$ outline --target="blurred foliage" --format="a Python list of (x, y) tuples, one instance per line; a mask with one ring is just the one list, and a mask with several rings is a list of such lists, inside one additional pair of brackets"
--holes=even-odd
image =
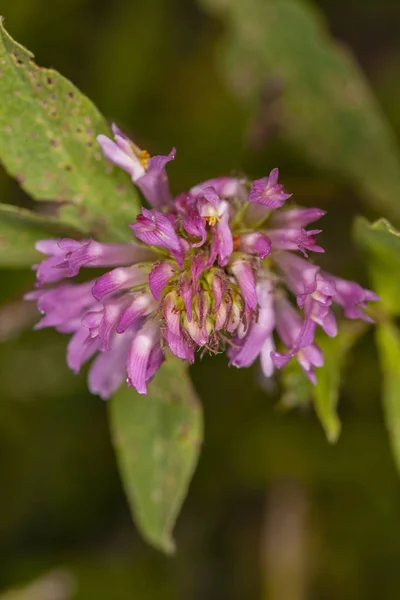
[(255, 125), (255, 133), (262, 144), (263, 129), (273, 129), (314, 163), (350, 180), (378, 210), (400, 219), (400, 209), (396, 198), (400, 193), (400, 152), (393, 134), (362, 73), (352, 55), (331, 38), (321, 15), (312, 4), (304, 0), (204, 0), (204, 4), (213, 13), (220, 14), (226, 25), (222, 70), (237, 93), (259, 109), (259, 121)]
[[(53, 568), (66, 568), (76, 582), (75, 600), (183, 598), (227, 600), (264, 598), (262, 582), (272, 576), (264, 556), (263, 524), (269, 509), (268, 500), (283, 481), (299, 486), (309, 505), (307, 528), (311, 540), (299, 540), (297, 548), (306, 558), (303, 597), (329, 600), (397, 598), (400, 588), (400, 485), (390, 453), (380, 402), (380, 376), (370, 333), (357, 342), (337, 408), (344, 427), (336, 446), (327, 444), (308, 402), (299, 405), (298, 410), (283, 414), (275, 409), (281, 390), (272, 383), (266, 392), (254, 370), (228, 369), (224, 358), (205, 359), (190, 371), (204, 405), (205, 441), (198, 469), (176, 529), (178, 552), (173, 561), (146, 547), (132, 530), (128, 507), (122, 491), (111, 446), (104, 403), (86, 393), (85, 375), (75, 377), (65, 368), (65, 337), (47, 331), (16, 333), (0, 345), (1, 435), (0, 586), (4, 589), (33, 580)], [(341, 276), (367, 280), (350, 240), (351, 218), (362, 210), (363, 196), (381, 197), (380, 216), (388, 207), (397, 214), (397, 149), (392, 136), (358, 69), (351, 63), (367, 98), (367, 107), (383, 125), (383, 139), (369, 138), (361, 149), (350, 135), (337, 158), (337, 169), (326, 163), (325, 136), (320, 144), (304, 130), (300, 150), (280, 126), (271, 128), (269, 116), (281, 102), (268, 101), (267, 120), (256, 99), (246, 104), (226, 88), (214, 60), (230, 24), (205, 14), (192, 0), (150, 0), (146, 3), (126, 0), (64, 0), (51, 4), (42, 0), (15, 0), (2, 8), (10, 34), (35, 53), (38, 64), (53, 66), (91, 98), (109, 120), (115, 120), (152, 153), (164, 153), (176, 144), (179, 152), (169, 171), (176, 192), (202, 179), (237, 170), (259, 177), (278, 164), (285, 183), (300, 204), (321, 206), (329, 211), (324, 223), (323, 245), (328, 249), (321, 263)], [(356, 0), (320, 1), (335, 36), (353, 47), (394, 130), (400, 135), (398, 71), (400, 12), (390, 0), (362, 5)], [(31, 272), (1, 271), (0, 299), (9, 306), (34, 284)], [(4, 173), (0, 172), (1, 201), (30, 208), (33, 202)], [(306, 119), (308, 126), (315, 111), (320, 114), (314, 104)], [(305, 49), (313, 38), (302, 35)], [(297, 511), (295, 499), (287, 522)], [(267, 0), (265, 11), (277, 5)], [(319, 90), (324, 78), (314, 84)]]

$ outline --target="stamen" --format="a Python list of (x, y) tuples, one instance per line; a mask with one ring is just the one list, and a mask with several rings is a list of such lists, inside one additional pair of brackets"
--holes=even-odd
[(204, 219), (210, 227), (211, 227), (215, 226), (217, 222), (220, 222), (220, 217), (216, 216), (208, 216), (204, 217)]
[(138, 153), (138, 158), (141, 164), (145, 170), (147, 170), (149, 161), (151, 156), (150, 157), (150, 153), (146, 150), (141, 150), (139, 154)]

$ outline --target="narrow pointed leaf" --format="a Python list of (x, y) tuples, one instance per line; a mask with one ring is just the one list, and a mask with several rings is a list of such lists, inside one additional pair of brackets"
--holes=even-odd
[(397, 468), (400, 470), (400, 330), (391, 322), (387, 321), (376, 328), (376, 338), (383, 377), (382, 398), (386, 423)]
[(69, 81), (52, 69), (39, 68), (33, 61), (33, 55), (11, 38), (0, 21), (0, 89), (2, 100), (0, 108), (0, 160), (11, 175), (16, 178), (24, 189), (37, 200), (46, 200), (71, 204), (60, 209), (63, 217), (78, 228), (85, 227), (99, 238), (130, 239), (127, 225), (132, 221), (139, 208), (138, 196), (128, 176), (120, 170), (111, 166), (104, 158), (95, 137), (101, 133), (110, 135), (109, 127), (95, 105)]
[(346, 365), (350, 357), (350, 352), (356, 341), (366, 329), (366, 323), (347, 321), (340, 324), (340, 331), (337, 337), (331, 339), (323, 333), (318, 332), (316, 340), (324, 355), (324, 366), (316, 370), (317, 382), (315, 386), (307, 379), (298, 363), (292, 361), (282, 373), (283, 392), (281, 404), (284, 408), (303, 407), (312, 403), (329, 442), (334, 444), (340, 435), (341, 425), (338, 413), (338, 404), (342, 380)]
[(40, 215), (24, 209), (15, 206), (0, 204), (0, 268), (27, 268), (43, 259), (43, 255), (35, 249), (35, 243), (39, 240), (51, 237), (64, 237), (68, 235), (79, 236), (79, 233), (66, 225), (61, 223), (56, 219)]
[(175, 547), (172, 535), (172, 530), (183, 501), (198, 458), (202, 439), (202, 419), (201, 408), (188, 375), (186, 367), (182, 362), (176, 359), (166, 360), (150, 385), (148, 396), (139, 395), (131, 388), (123, 387), (110, 402), (111, 431), (122, 480), (135, 521), (144, 538), (156, 547), (168, 553), (173, 552)]
[(389, 125), (372, 92), (364, 75), (350, 51), (332, 38), (322, 14), (313, 3), (303, 0), (201, 0), (212, 13), (221, 17), (226, 25), (226, 32), (222, 58), (222, 69), (227, 79), (240, 96), (258, 110), (260, 123), (269, 118), (281, 137), (294, 146), (313, 163), (346, 178), (364, 192), (366, 200), (395, 217), (400, 217), (400, 155), (398, 146)]
[(349, 357), (349, 352), (358, 338), (366, 329), (365, 323), (361, 322), (346, 322), (341, 324), (340, 331), (336, 338), (329, 338), (324, 334), (318, 337), (318, 342), (324, 353), (324, 367), (316, 370), (317, 374), (317, 384), (311, 387), (312, 395), (316, 412), (325, 432), (328, 441), (332, 443), (336, 442), (340, 434), (341, 426), (340, 420), (337, 412), (341, 382), (344, 368)]

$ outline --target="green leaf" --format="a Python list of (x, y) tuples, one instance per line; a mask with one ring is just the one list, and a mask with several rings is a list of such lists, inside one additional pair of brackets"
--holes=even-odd
[(339, 334), (334, 338), (330, 338), (324, 334), (317, 336), (317, 341), (324, 353), (324, 367), (317, 370), (317, 385), (311, 386), (315, 409), (327, 437), (328, 441), (332, 443), (336, 442), (340, 434), (341, 426), (337, 412), (342, 372), (349, 357), (349, 352), (360, 335), (365, 331), (366, 325), (362, 322), (345, 322), (341, 324)]
[(328, 441), (332, 443), (336, 442), (340, 434), (341, 426), (337, 411), (342, 375), (352, 347), (359, 337), (366, 330), (366, 324), (362, 322), (345, 321), (340, 324), (339, 333), (336, 338), (330, 338), (323, 333), (317, 332), (316, 341), (323, 351), (324, 357), (324, 367), (316, 369), (317, 382), (314, 386), (305, 376), (303, 371), (296, 361), (291, 361), (282, 374), (283, 390), (282, 407), (305, 407), (312, 401), (318, 417), (325, 432)]
[(237, 92), (259, 110), (260, 99), (267, 96), (270, 89), (275, 98), (273, 109), (282, 137), (295, 147), (313, 163), (347, 178), (360, 189), (371, 203), (395, 217), (400, 217), (400, 154), (395, 138), (385, 117), (373, 95), (365, 78), (351, 52), (332, 38), (320, 11), (309, 2), (297, 0), (200, 0), (212, 13), (220, 15), (226, 25), (226, 36), (223, 48), (222, 65), (224, 74)]
[(87, 229), (101, 239), (130, 240), (129, 225), (140, 208), (137, 193), (127, 174), (109, 164), (102, 155), (95, 137), (101, 133), (110, 135), (109, 127), (96, 107), (70, 82), (54, 70), (39, 68), (33, 61), (33, 55), (11, 38), (0, 22), (0, 89), (3, 100), (0, 107), (0, 159), (9, 173), (16, 178), (24, 189), (37, 200), (46, 200), (72, 204), (59, 210), (62, 217), (79, 229)]
[(202, 416), (201, 409), (184, 364), (177, 359), (168, 359), (161, 368), (150, 385), (148, 396), (139, 395), (131, 388), (123, 387), (110, 402), (110, 414), (112, 435), (120, 471), (125, 489), (136, 523), (144, 538), (156, 547), (168, 553), (174, 552), (174, 543), (171, 532), (186, 494), (187, 488), (197, 462), (202, 440)]
[(383, 375), (383, 382), (382, 397), (386, 423), (390, 438), (394, 456), (398, 469), (400, 469), (400, 330), (391, 322), (387, 321), (376, 328), (376, 338)]
[(58, 220), (36, 214), (30, 211), (15, 206), (0, 204), (0, 268), (25, 268), (29, 267), (36, 262), (43, 260), (43, 254), (36, 251), (34, 246), (37, 241), (43, 239), (50, 237), (64, 237), (68, 235), (79, 236), (78, 232), (74, 231), (66, 225), (59, 222)]
[(380, 219), (371, 225), (366, 218), (358, 217), (355, 222), (354, 232), (357, 243), (366, 251), (367, 259), (367, 264), (373, 284), (373, 289), (379, 294), (382, 305), (387, 313), (391, 315), (396, 316), (400, 314), (400, 233), (385, 219)]

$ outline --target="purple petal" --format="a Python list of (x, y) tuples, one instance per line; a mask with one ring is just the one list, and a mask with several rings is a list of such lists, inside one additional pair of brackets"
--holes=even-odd
[(209, 335), (205, 327), (202, 326), (193, 319), (189, 322), (185, 317), (184, 322), (184, 326), (186, 330), (194, 342), (200, 346), (204, 346), (208, 344), (209, 340)]
[(179, 358), (183, 360), (188, 360), (192, 364), (194, 361), (194, 348), (188, 344), (187, 340), (181, 335), (183, 334), (175, 335), (169, 330), (164, 331), (164, 337), (167, 344), (173, 354)]
[(230, 363), (239, 368), (250, 366), (256, 359), (262, 350), (266, 342), (270, 337), (275, 325), (275, 319), (273, 305), (273, 289), (271, 281), (266, 278), (262, 278), (257, 284), (257, 297), (259, 305), (258, 317), (252, 324), (247, 335), (238, 349), (234, 349), (229, 352), (230, 359)]
[(156, 345), (151, 351), (146, 371), (146, 383), (149, 383), (153, 378), (156, 373), (161, 366), (165, 359), (164, 353), (159, 345)]
[(145, 172), (136, 182), (138, 186), (141, 190), (144, 196), (151, 206), (155, 208), (160, 208), (167, 205), (171, 202), (171, 196), (169, 191), (167, 173), (166, 175), (165, 167), (167, 163), (175, 158), (176, 151), (174, 147), (167, 156), (154, 156), (150, 159), (147, 170)]
[(243, 260), (236, 260), (230, 265), (230, 269), (238, 282), (240, 288), (244, 299), (246, 308), (250, 310), (254, 309), (257, 305), (257, 297), (255, 279), (252, 266), (247, 262)]
[(321, 232), (321, 230), (315, 230), (307, 231), (304, 229), (275, 229), (267, 231), (267, 233), (272, 243), (273, 250), (300, 250), (307, 257), (307, 250), (315, 252), (324, 252), (324, 249), (316, 244), (315, 239), (315, 235)]
[(280, 353), (272, 350), (271, 355), (271, 359), (274, 366), (279, 369), (285, 366), (289, 361), (292, 357), (290, 354), (286, 353)]
[(273, 169), (268, 177), (257, 180), (254, 181), (248, 197), (249, 202), (253, 202), (273, 209), (280, 208), (291, 195), (284, 192), (283, 186), (277, 183), (279, 174), (279, 169)]
[(106, 296), (121, 291), (126, 290), (134, 286), (140, 285), (145, 283), (147, 279), (147, 273), (139, 267), (133, 266), (131, 267), (123, 267), (117, 268), (103, 275), (97, 279), (95, 284), (92, 289), (92, 293), (95, 298), (100, 301)]
[(37, 286), (41, 286), (50, 283), (54, 283), (60, 281), (69, 275), (68, 262), (63, 260), (62, 256), (52, 256), (42, 261), (40, 264), (32, 266), (36, 272)]
[(281, 269), (282, 269), (285, 281), (291, 291), (298, 296), (311, 294), (317, 290), (317, 275), (320, 270), (320, 268), (297, 256), (288, 252), (278, 252), (275, 257), (276, 262)]
[(152, 293), (155, 299), (159, 300), (166, 286), (170, 280), (174, 275), (176, 271), (170, 263), (166, 261), (160, 261), (162, 262), (155, 263), (153, 267), (149, 276), (149, 286)]
[(104, 313), (98, 330), (98, 334), (100, 341), (100, 351), (111, 351), (111, 338), (116, 329), (127, 303), (127, 298), (123, 297), (115, 300), (109, 301), (104, 304)]
[(213, 236), (213, 241), (217, 254), (219, 257), (218, 262), (221, 267), (226, 266), (233, 251), (233, 239), (229, 224), (229, 210), (226, 210), (222, 215), (220, 220), (212, 230)]
[(198, 247), (202, 246), (205, 242), (207, 237), (206, 226), (205, 220), (196, 211), (192, 210), (190, 213), (185, 216), (183, 223), (185, 230), (191, 235), (201, 238), (199, 242), (191, 245), (194, 247)]
[(201, 196), (207, 188), (213, 188), (216, 194), (221, 198), (225, 198), (229, 199), (234, 197), (238, 197), (244, 199), (245, 195), (245, 189), (240, 180), (232, 177), (220, 177), (211, 179), (197, 185), (190, 190), (192, 194)]
[(273, 336), (271, 335), (267, 337), (267, 338), (262, 347), (260, 355), (260, 361), (261, 367), (263, 374), (267, 377), (271, 377), (274, 371), (274, 364), (271, 355), (275, 350), (275, 346)]
[(366, 302), (379, 300), (379, 297), (372, 291), (362, 288), (361, 286), (354, 282), (331, 276), (335, 288), (335, 292), (332, 299), (338, 304), (343, 307), (343, 311), (346, 317), (352, 319), (361, 319), (368, 322), (372, 322), (369, 316), (364, 313), (361, 309), (366, 308)]
[(193, 259), (191, 266), (191, 272), (193, 280), (193, 290), (196, 295), (198, 288), (198, 283), (201, 276), (207, 265), (207, 260), (203, 254), (197, 254)]
[(137, 238), (146, 244), (166, 248), (181, 255), (182, 251), (179, 239), (169, 219), (159, 211), (142, 208), (142, 214), (138, 215), (136, 222), (130, 226), (133, 230)]
[(230, 317), (232, 309), (232, 299), (230, 294), (225, 294), (223, 297), (219, 307), (216, 311), (215, 318), (215, 331), (218, 331), (222, 329), (225, 329)]
[(160, 330), (158, 324), (148, 320), (135, 336), (133, 341), (130, 346), (127, 358), (127, 369), (128, 383), (136, 389), (139, 394), (147, 394), (147, 387), (146, 382), (148, 378), (148, 368), (152, 351), (156, 346), (160, 344)]
[(88, 385), (91, 393), (98, 395), (105, 400), (111, 397), (124, 381), (126, 377), (126, 360), (132, 337), (128, 335), (120, 336), (116, 335), (112, 341), (112, 351), (100, 353), (96, 358), (90, 368), (88, 375)]
[(271, 222), (271, 226), (275, 228), (288, 228), (295, 229), (302, 228), (319, 219), (326, 214), (326, 211), (316, 208), (308, 208), (304, 209), (300, 208), (296, 208), (283, 211), (277, 211), (272, 215)]
[(192, 311), (193, 289), (193, 285), (188, 277), (184, 277), (181, 281), (179, 287), (179, 293), (184, 303), (188, 320), (191, 321), (192, 319)]
[(299, 338), (302, 331), (302, 320), (300, 315), (297, 311), (287, 299), (284, 295), (280, 295), (275, 298), (274, 308), (276, 317), (276, 327), (278, 334), (286, 347), (291, 349)]
[(120, 334), (123, 333), (129, 329), (143, 317), (149, 315), (157, 307), (156, 303), (150, 294), (145, 292), (135, 295), (133, 299), (124, 309), (120, 317), (115, 331)]
[(224, 293), (226, 289), (226, 285), (223, 277), (218, 272), (213, 274), (212, 285), (212, 290), (214, 301), (214, 309), (217, 313), (221, 304), (222, 298)]
[(245, 252), (259, 256), (262, 260), (266, 258), (270, 253), (271, 249), (271, 242), (270, 238), (266, 235), (260, 232), (250, 233), (244, 234), (240, 236), (240, 249)]
[(40, 240), (35, 243), (35, 248), (40, 252), (52, 256), (59, 256), (64, 255), (64, 251), (59, 246), (60, 239), (43, 239), (45, 240)]
[(180, 335), (180, 327), (181, 311), (177, 307), (177, 300), (178, 298), (176, 292), (169, 292), (165, 297), (162, 304), (162, 310), (163, 314), (168, 330), (175, 335), (178, 336)]
[(79, 271), (81, 267), (102, 267), (127, 266), (134, 263), (154, 259), (154, 254), (149, 249), (133, 244), (100, 243), (92, 240), (88, 241), (78, 242), (74, 240), (64, 239), (59, 242), (60, 247), (66, 251), (68, 255), (69, 276), (75, 276)]
[(55, 288), (36, 291), (38, 311), (46, 315), (36, 324), (35, 329), (39, 329), (51, 326), (63, 331), (64, 332), (72, 332), (79, 326), (83, 314), (97, 305), (91, 293), (92, 281), (82, 284), (63, 284)]
[(120, 136), (116, 137), (117, 143), (114, 142), (104, 135), (97, 136), (97, 140), (100, 145), (104, 155), (108, 160), (128, 173), (134, 182), (145, 175), (145, 170), (139, 159), (135, 154), (127, 141), (122, 142), (123, 138)]
[(76, 332), (71, 338), (67, 347), (67, 363), (70, 369), (76, 373), (78, 373), (83, 364), (91, 358), (99, 348), (99, 339), (92, 339), (88, 338), (88, 330), (82, 327), (76, 331)]

